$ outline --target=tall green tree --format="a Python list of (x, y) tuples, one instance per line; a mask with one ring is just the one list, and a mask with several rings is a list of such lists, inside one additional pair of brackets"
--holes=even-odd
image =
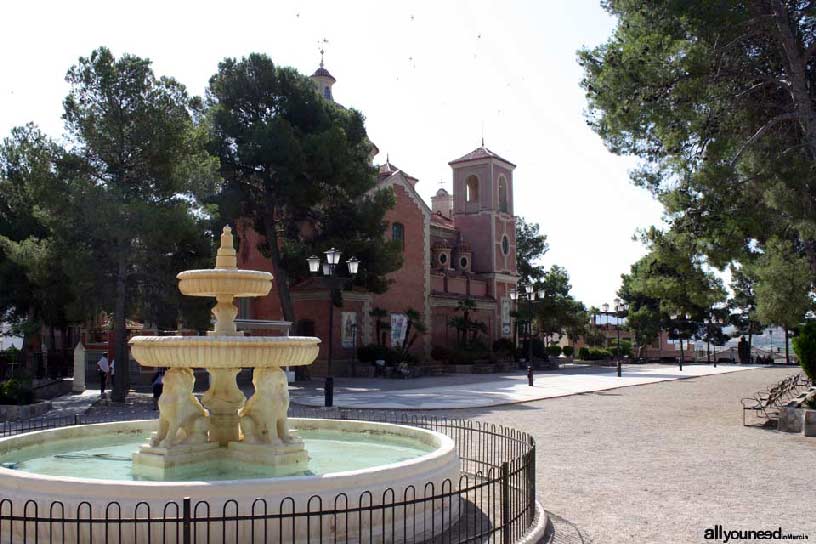
[[(174, 290), (176, 282), (168, 281), (169, 263), (176, 256), (185, 263), (199, 261), (210, 253), (212, 244), (199, 223), (208, 216), (208, 210), (199, 204), (200, 194), (213, 190), (217, 178), (214, 161), (204, 148), (206, 132), (197, 125), (200, 114), (200, 101), (189, 96), (184, 86), (169, 77), (155, 77), (149, 60), (127, 54), (116, 59), (108, 48), (101, 47), (72, 67), (66, 77), (70, 90), (64, 102), (64, 119), (72, 153), (82, 161), (82, 167), (71, 189), (76, 204), (71, 225), (61, 231), (77, 258), (93, 264), (94, 276), (86, 284), (87, 294), (108, 295), (113, 311), (115, 359), (120, 366), (114, 378), (113, 401), (123, 401), (129, 388), (129, 375), (127, 371), (126, 318), (136, 309), (136, 289), (152, 286), (141, 293), (147, 298), (161, 286)], [(160, 297), (155, 303), (146, 305), (155, 310), (167, 301)]]
[(320, 96), (309, 79), (290, 68), (277, 67), (266, 55), (254, 53), (240, 60), (229, 58), (219, 64), (218, 72), (209, 80), (208, 101), (213, 133), (213, 151), (220, 158), (221, 172), (227, 182), (223, 202), (235, 205), (227, 214), (248, 219), (263, 239), (259, 249), (273, 264), (278, 296), (285, 320), (296, 320), (289, 285), (308, 274), (305, 257), (335, 246), (349, 256), (355, 255), (362, 264), (357, 282), (375, 292), (384, 292), (388, 284), (385, 275), (401, 266), (400, 243), (386, 240), (384, 214), (394, 203), (393, 191), (376, 187), (376, 173), (370, 161), (372, 146), (367, 136), (362, 115), (355, 110), (342, 107)]
[(645, 347), (657, 340), (664, 325), (667, 321), (667, 316), (660, 310), (660, 300), (649, 294), (651, 289), (647, 288), (653, 269), (653, 256), (647, 255), (636, 262), (632, 265), (628, 274), (622, 274), (622, 285), (617, 294), (628, 307), (626, 318), (627, 327), (631, 330), (637, 349), (637, 357), (641, 359)]
[(731, 311), (729, 318), (730, 323), (735, 326), (737, 335), (747, 335), (748, 349), (752, 347), (753, 335), (762, 333), (763, 327), (757, 316), (756, 307), (757, 303), (755, 290), (756, 286), (756, 279), (750, 274), (751, 266), (736, 266), (732, 264), (730, 267), (731, 277), (730, 287), (733, 295), (728, 301), (728, 306)]
[(796, 251), (790, 242), (773, 239), (768, 242), (764, 253), (757, 260), (754, 272), (756, 279), (756, 315), (764, 322), (777, 325), (783, 328), (785, 332), (786, 359), (789, 363), (788, 332), (804, 320), (805, 313), (813, 307), (813, 300), (811, 294), (812, 278), (806, 258)]
[(629, 278), (625, 278), (626, 288), (619, 293), (630, 305), (631, 326), (638, 326), (644, 329), (640, 332), (644, 341), (651, 336), (658, 325), (662, 329), (668, 328), (672, 336), (681, 341), (681, 356), (684, 341), (695, 335), (715, 305), (724, 301), (726, 295), (721, 281), (705, 268), (701, 260), (694, 255), (690, 244), (682, 237), (651, 228), (643, 234), (643, 241), (651, 251), (634, 266)]
[(538, 223), (528, 222), (522, 217), (516, 217), (516, 251), (517, 269), (520, 285), (531, 285), (541, 280), (545, 272), (539, 263), (540, 259), (550, 250), (546, 235), (541, 233)]
[(56, 247), (48, 223), (47, 210), (50, 203), (59, 202), (65, 194), (57, 175), (58, 163), (63, 151), (32, 124), (13, 129), (0, 145), (0, 316), (19, 328), (39, 329), (39, 325), (61, 328), (66, 326), (69, 318), (68, 314), (73, 298), (70, 290), (66, 288), (67, 281), (61, 256)]
[(534, 304), (534, 313), (539, 325), (539, 329), (548, 339), (553, 335), (562, 334), (566, 331), (574, 337), (579, 334), (585, 321), (585, 309), (582, 303), (576, 301), (570, 292), (572, 287), (569, 281), (569, 273), (562, 267), (554, 265), (543, 273), (536, 287), (538, 297)]
[(693, 241), (695, 253), (705, 254), (713, 266), (721, 267), (764, 245), (772, 236), (800, 240), (812, 271), (816, 274), (816, 216), (812, 211), (816, 202), (816, 123), (816, 4), (806, 0), (765, 0), (693, 2), (673, 0), (607, 0), (603, 5), (618, 21), (607, 43), (579, 52), (589, 106), (588, 121), (614, 153), (637, 155), (643, 162), (631, 175), (635, 183), (651, 190), (664, 205), (673, 230), (684, 233)]

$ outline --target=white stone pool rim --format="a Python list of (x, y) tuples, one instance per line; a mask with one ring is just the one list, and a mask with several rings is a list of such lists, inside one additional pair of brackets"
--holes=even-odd
[[(243, 498), (252, 500), (257, 497), (306, 499), (316, 494), (326, 499), (333, 493), (345, 493), (350, 497), (368, 490), (375, 494), (391, 487), (399, 497), (406, 486), (413, 485), (419, 493), (427, 482), (440, 483), (449, 478), (454, 486), (458, 483), (459, 463), (453, 440), (438, 432), (402, 425), (352, 420), (304, 419), (290, 419), (293, 428), (314, 431), (322, 430), (372, 434), (383, 434), (412, 439), (436, 448), (430, 452), (404, 461), (357, 470), (316, 475), (288, 476), (234, 480), (172, 482), (142, 481), (127, 481), (42, 475), (22, 470), (0, 468), (0, 497), (16, 500), (40, 499), (57, 500), (97, 499), (110, 500), (177, 500), (188, 496), (195, 500), (223, 499), (228, 497), (239, 501)], [(75, 426), (35, 431), (0, 439), (0, 454), (47, 441), (124, 433), (151, 433), (157, 420), (136, 420), (131, 421)]]

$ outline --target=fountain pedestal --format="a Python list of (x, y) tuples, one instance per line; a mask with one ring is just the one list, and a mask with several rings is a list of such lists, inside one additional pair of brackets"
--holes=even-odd
[(217, 368), (207, 368), (210, 378), (210, 385), (208, 390), (202, 397), (202, 403), (209, 411), (210, 424), (209, 441), (217, 443), (221, 446), (225, 446), (232, 441), (238, 441), (240, 437), (239, 418), (238, 412), (244, 404), (245, 398), (243, 394), (237, 386), (236, 378), (240, 368), (221, 369)]
[[(265, 272), (238, 269), (230, 227), (224, 227), (214, 269), (185, 271), (178, 274), (180, 292), (185, 295), (214, 297), (217, 303), (212, 310), (216, 327), (205, 336), (136, 336), (130, 342), (134, 358), (144, 366), (168, 368), (159, 402), (160, 417), (159, 432), (133, 456), (133, 473), (160, 478), (170, 471), (202, 468), (209, 464), (225, 462), (296, 469), (309, 460), (304, 444), (288, 429), (287, 414), (289, 401), (287, 381), (281, 367), (311, 364), (317, 356), (320, 339), (311, 337), (247, 337), (238, 332), (234, 321), (238, 313), (233, 301), (236, 297), (263, 296), (271, 290), (272, 275)], [(193, 394), (194, 377), (192, 368), (206, 368), (210, 377), (210, 384), (200, 403)], [(247, 401), (237, 385), (236, 377), (241, 368), (253, 368), (254, 395)]]

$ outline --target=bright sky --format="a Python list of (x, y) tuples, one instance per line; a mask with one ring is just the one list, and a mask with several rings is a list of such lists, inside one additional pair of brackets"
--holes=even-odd
[(56, 138), (62, 131), (62, 100), (68, 90), (63, 75), (79, 56), (87, 56), (96, 46), (107, 45), (116, 55), (127, 52), (152, 59), (157, 74), (174, 76), (194, 94), (202, 94), (220, 59), (257, 51), (267, 53), (275, 62), (311, 74), (319, 63), (318, 42), (326, 38), (326, 66), (337, 80), (333, 90), (336, 101), (364, 112), (370, 137), (382, 151), (376, 162), (384, 162), (386, 152), (393, 163), (421, 180), (417, 187), (428, 203), (442, 182), (450, 189), (451, 172), (447, 162), (476, 148), (483, 133), (486, 146), (518, 165), (515, 175), (515, 214), (539, 223), (552, 248), (542, 263), (563, 265), (570, 273), (575, 295), (588, 306), (612, 301), (621, 276), (645, 250), (631, 239), (636, 229), (660, 222), (660, 206), (644, 191), (629, 184), (627, 171), (635, 161), (611, 155), (583, 120), (585, 104), (575, 52), (581, 46), (598, 44), (607, 38), (615, 22), (601, 9), (598, 0), (485, 2), (283, 1), (265, 2), (153, 1), (130, 2), (92, 1), (52, 2), (30, 0), (4, 4), (0, 49), (0, 135), (6, 136), (13, 126), (32, 121)]

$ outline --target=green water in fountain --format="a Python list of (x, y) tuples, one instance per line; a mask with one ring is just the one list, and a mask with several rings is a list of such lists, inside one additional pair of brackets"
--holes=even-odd
[[(236, 463), (217, 463), (202, 466), (173, 475), (172, 481), (210, 481), (292, 476), (318, 475), (357, 470), (395, 463), (418, 457), (436, 449), (419, 441), (392, 435), (356, 433), (324, 430), (316, 431), (305, 430), (297, 433), (304, 441), (310, 460), (306, 468), (298, 470), (241, 465)], [(64, 439), (42, 446), (21, 448), (0, 456), (0, 462), (4, 467), (43, 475), (126, 481), (145, 479), (133, 476), (131, 455), (148, 440), (148, 436), (120, 433), (80, 439)]]

